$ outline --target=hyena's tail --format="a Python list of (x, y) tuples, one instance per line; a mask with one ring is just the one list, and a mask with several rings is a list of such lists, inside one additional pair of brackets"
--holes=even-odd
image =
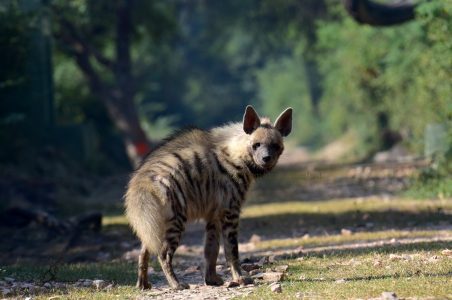
[(161, 248), (165, 232), (166, 220), (168, 220), (168, 210), (166, 207), (165, 202), (160, 199), (158, 193), (154, 193), (148, 185), (147, 187), (129, 187), (125, 197), (126, 214), (131, 226), (147, 249), (149, 251), (154, 254), (157, 254)]

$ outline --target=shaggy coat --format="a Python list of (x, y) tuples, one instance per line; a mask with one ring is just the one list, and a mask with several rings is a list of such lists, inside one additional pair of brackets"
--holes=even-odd
[(147, 278), (148, 261), (150, 253), (156, 254), (170, 286), (175, 289), (189, 288), (187, 284), (179, 282), (174, 273), (172, 266), (172, 260), (187, 222), (202, 219), (206, 221), (205, 256), (206, 261), (205, 272), (205, 283), (211, 285), (220, 285), (224, 282), (216, 273), (216, 262), (219, 250), (219, 242), (222, 235), (226, 258), (231, 268), (233, 280), (241, 284), (252, 282), (250, 278), (243, 276), (240, 270), (237, 239), (240, 210), (246, 198), (246, 194), (254, 179), (270, 171), (275, 165), (284, 148), (283, 137), (290, 133), (292, 125), (292, 109), (288, 108), (278, 118), (274, 126), (265, 118), (261, 119), (251, 106), (247, 106), (242, 123), (234, 123), (207, 131), (195, 128), (184, 130), (174, 135), (152, 153), (136, 171), (130, 180), (125, 197), (126, 215), (132, 227), (142, 242), (142, 248), (140, 256), (137, 287), (144, 289), (150, 288)]

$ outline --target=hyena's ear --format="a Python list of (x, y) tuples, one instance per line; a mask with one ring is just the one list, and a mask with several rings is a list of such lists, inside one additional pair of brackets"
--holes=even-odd
[(292, 113), (293, 109), (289, 107), (283, 112), (279, 115), (275, 122), (275, 129), (277, 129), (281, 134), (284, 137), (289, 135), (292, 129)]
[(243, 128), (245, 132), (245, 133), (250, 134), (260, 126), (260, 117), (251, 105), (247, 105), (243, 118)]

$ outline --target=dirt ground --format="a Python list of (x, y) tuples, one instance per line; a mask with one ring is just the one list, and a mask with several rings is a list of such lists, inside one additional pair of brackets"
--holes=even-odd
[[(51, 272), (62, 264), (84, 263), (114, 261), (136, 261), (140, 244), (127, 225), (122, 220), (122, 197), (128, 174), (101, 177), (79, 189), (72, 189), (57, 193), (57, 198), (65, 209), (54, 213), (62, 219), (85, 211), (101, 211), (104, 217), (102, 229), (98, 231), (87, 230), (75, 236), (69, 232), (62, 234), (51, 230), (34, 222), (24, 227), (15, 228), (0, 226), (0, 265), (35, 265), (42, 266), (41, 281), (59, 279), (50, 277), (58, 272)], [(412, 177), (426, 163), (419, 161), (398, 163), (342, 164), (312, 163), (303, 160), (303, 154), (299, 152), (282, 160), (277, 169), (270, 175), (257, 182), (249, 196), (248, 206), (293, 202), (312, 203), (313, 207), (317, 203), (334, 199), (355, 199), (359, 204), (370, 198), (391, 201), (407, 187)], [(289, 257), (297, 254), (302, 250), (292, 247), (280, 247), (272, 249), (255, 248), (255, 241), (269, 241), (275, 239), (286, 239), (332, 235), (340, 233), (345, 228), (358, 232), (363, 231), (375, 231), (388, 229), (425, 228), (452, 229), (450, 212), (441, 210), (417, 212), (383, 211), (369, 215), (358, 208), (354, 211), (341, 214), (294, 214), (259, 216), (249, 216), (242, 219), (240, 227), (240, 251), (242, 260), (250, 260), (257, 261), (263, 257), (272, 256)], [(191, 292), (180, 292), (172, 295), (176, 299), (184, 299), (201, 294), (214, 297), (222, 295), (226, 298), (249, 293), (252, 286), (234, 290), (224, 287), (215, 289), (202, 286), (202, 277), (199, 268), (202, 264), (203, 223), (189, 225), (175, 259), (176, 270), (192, 287)], [(166, 298), (170, 292), (162, 275), (155, 269), (154, 289), (141, 297)], [(356, 248), (361, 247), (375, 247), (379, 242), (359, 241), (332, 247)], [(329, 250), (325, 248), (313, 246), (303, 249), (304, 253)], [(425, 238), (424, 240), (450, 240), (450, 238), (439, 235)], [(227, 269), (219, 267), (219, 272), (228, 277)], [(415, 243), (420, 241), (415, 239), (406, 239), (403, 243)], [(225, 261), (221, 254), (219, 261), (219, 266)], [(296, 160), (296, 155), (302, 159)]]

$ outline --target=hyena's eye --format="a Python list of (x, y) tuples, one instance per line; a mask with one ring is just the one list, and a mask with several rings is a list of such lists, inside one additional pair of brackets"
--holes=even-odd
[(252, 146), (253, 150), (255, 150), (260, 147), (261, 144), (259, 143), (254, 143)]
[(279, 151), (281, 148), (281, 146), (279, 144), (275, 143), (274, 143), (269, 146), (275, 151)]

